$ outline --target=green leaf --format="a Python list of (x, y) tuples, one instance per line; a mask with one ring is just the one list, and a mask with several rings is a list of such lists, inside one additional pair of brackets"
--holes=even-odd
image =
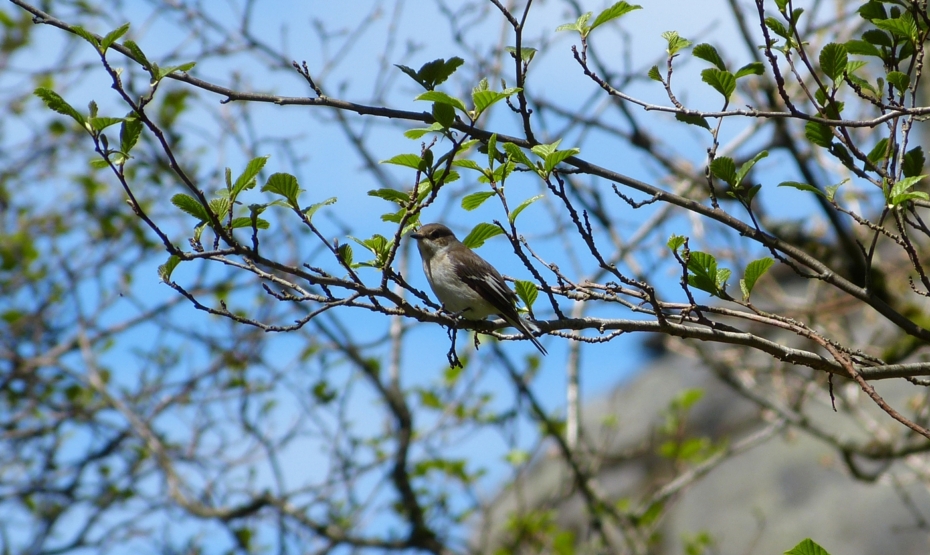
[[(525, 63), (529, 63), (534, 57), (537, 52), (537, 49), (524, 46), (521, 46), (521, 60)], [(516, 57), (516, 48), (509, 46), (505, 47), (505, 51)]]
[(555, 30), (556, 32), (565, 31), (571, 31), (573, 30), (579, 32), (582, 36), (586, 36), (590, 30), (590, 28), (587, 24), (588, 20), (593, 16), (592, 12), (583, 13), (574, 23), (565, 24), (558, 26)]
[(777, 35), (790, 42), (793, 38), (790, 31), (783, 25), (781, 21), (772, 17), (765, 18), (765, 25)]
[(452, 166), (456, 167), (460, 167), (473, 170), (480, 172), (485, 171), (475, 161), (468, 159), (459, 159), (452, 162)]
[(696, 45), (692, 52), (695, 57), (699, 58), (712, 63), (721, 71), (726, 71), (726, 67), (722, 59), (715, 48), (711, 45), (706, 43)]
[(375, 190), (369, 190), (367, 193), (368, 196), (378, 197), (391, 202), (394, 202), (400, 205), (404, 205), (410, 201), (410, 194), (399, 190), (387, 188), (382, 188)]
[(724, 291), (727, 283), (731, 275), (731, 271), (726, 268), (721, 268), (717, 271), (716, 280), (716, 287), (717, 291)]
[(445, 128), (441, 123), (437, 122), (432, 124), (426, 128), (421, 128), (411, 129), (404, 132), (404, 136), (408, 138), (416, 140), (420, 138), (426, 134), (432, 132), (442, 132)]
[(889, 155), (888, 148), (888, 138), (883, 138), (876, 143), (876, 144), (867, 155), (868, 160), (877, 165)]
[(123, 121), (123, 118), (103, 117), (92, 117), (87, 120), (88, 125), (94, 130), (98, 132)]
[(543, 159), (557, 151), (558, 147), (561, 142), (561, 138), (552, 143), (546, 144), (541, 144), (533, 146), (530, 150), (539, 157)]
[(467, 111), (463, 101), (440, 91), (427, 91), (417, 96), (414, 100), (421, 101), (428, 101), (451, 106), (463, 112)]
[(778, 187), (789, 187), (804, 191), (808, 191), (827, 198), (823, 191), (812, 185), (806, 183), (802, 183), (793, 181), (787, 181), (779, 183)]
[(532, 169), (536, 168), (524, 151), (518, 146), (512, 143), (504, 143), (502, 147), (504, 151), (508, 154), (513, 161), (524, 165)]
[(930, 195), (924, 192), (913, 192), (909, 190), (927, 175), (918, 175), (916, 176), (906, 177), (896, 182), (891, 189), (889, 196), (889, 207), (896, 207), (901, 205), (908, 201), (913, 199), (930, 200)]
[(468, 211), (475, 210), (489, 198), (496, 194), (492, 191), (487, 191), (485, 192), (479, 192), (468, 195), (462, 199), (461, 204), (462, 208)]
[(682, 37), (675, 31), (666, 31), (661, 35), (667, 42), (667, 52), (669, 56), (674, 56), (681, 50), (690, 46), (692, 43), (691, 41)]
[(677, 235), (673, 235), (668, 239), (667, 244), (668, 248), (674, 252), (677, 252), (685, 243), (687, 239), (683, 236)]
[(380, 161), (381, 164), (390, 164), (403, 166), (418, 170), (426, 169), (422, 167), (423, 160), (419, 155), (413, 154), (400, 154), (389, 159)]
[(473, 100), (475, 108), (479, 115), (485, 111), (490, 106), (499, 101), (509, 97), (523, 89), (510, 87), (500, 92), (485, 90), (473, 92)]
[(609, 8), (600, 13), (590, 27), (589, 31), (603, 24), (627, 14), (635, 10), (642, 9), (642, 7), (638, 5), (631, 5), (624, 1), (621, 1), (616, 3)]
[(687, 266), (689, 271), (688, 280), (689, 285), (717, 296), (719, 290), (718, 285), (718, 272), (716, 259), (711, 254), (699, 251), (692, 251), (688, 259)]
[(352, 267), (353, 265), (353, 259), (354, 255), (351, 246), (347, 243), (340, 245), (337, 249), (337, 253), (341, 261), (347, 266)]
[(301, 191), (299, 188), (298, 182), (295, 176), (285, 173), (273, 173), (268, 179), (261, 189), (262, 192), (268, 192), (279, 195), (287, 199), (289, 205), (294, 208), (298, 208), (297, 199)]
[(141, 134), (143, 127), (143, 122), (132, 114), (123, 119), (120, 132), (120, 150), (124, 155), (128, 155), (130, 151), (134, 148)]
[(785, 555), (830, 555), (825, 549), (813, 541), (809, 538), (806, 538), (790, 550), (785, 552)]
[(574, 156), (580, 153), (580, 149), (576, 148), (556, 151), (549, 154), (544, 157), (544, 171), (548, 173), (555, 169), (556, 166), (567, 158)]
[(266, 155), (261, 157), (256, 157), (249, 162), (242, 174), (238, 176), (231, 189), (231, 197), (236, 198), (241, 191), (253, 188), (255, 184), (256, 177), (266, 163), (270, 156)]
[(206, 208), (196, 199), (187, 195), (178, 193), (171, 198), (171, 202), (178, 208), (202, 222), (209, 221), (209, 216)]
[(883, 31), (876, 29), (871, 29), (864, 32), (862, 35), (863, 40), (872, 45), (890, 48), (894, 46), (894, 42), (889, 34)]
[(736, 169), (734, 161), (730, 158), (721, 156), (714, 159), (710, 165), (711, 174), (721, 180), (732, 186), (736, 186)]
[(734, 75), (727, 71), (721, 70), (714, 68), (711, 68), (701, 71), (702, 80), (706, 83), (710, 85), (724, 96), (728, 102), (735, 89), (736, 85), (736, 79)]
[(154, 77), (155, 81), (159, 81), (163, 79), (163, 78), (176, 72), (186, 72), (196, 66), (196, 62), (189, 62), (182, 64), (165, 68), (159, 68), (155, 76)]
[(845, 72), (848, 61), (846, 48), (843, 44), (835, 43), (828, 43), (821, 52), (819, 59), (822, 71), (834, 82), (841, 80)]
[(171, 255), (168, 259), (165, 264), (159, 266), (157, 271), (161, 280), (168, 283), (174, 270), (180, 262), (180, 258), (175, 255)]
[(94, 47), (99, 49), (100, 43), (96, 36), (92, 33), (88, 31), (81, 26), (73, 26), (71, 29), (74, 33), (86, 40), (87, 42), (91, 43)]
[(748, 75), (763, 75), (765, 67), (762, 62), (752, 62), (745, 65), (738, 70), (735, 75), (736, 79), (738, 79)]
[(765, 257), (751, 262), (746, 266), (744, 273), (744, 278), (740, 281), (740, 285), (742, 292), (744, 301), (748, 300), (757, 280), (768, 271), (770, 267), (774, 264), (774, 260), (769, 257)]
[(43, 87), (38, 87), (33, 93), (43, 100), (50, 109), (61, 114), (69, 116), (79, 123), (82, 127), (86, 125), (84, 117), (60, 96), (50, 89)]
[(651, 79), (655, 81), (664, 83), (664, 82), (660, 73), (658, 66), (654, 65), (648, 70), (647, 76)]
[(531, 204), (544, 197), (545, 196), (541, 194), (530, 198), (526, 200), (519, 205), (511, 212), (509, 216), (509, 220), (511, 223), (515, 222), (517, 216)]
[(888, 17), (884, 7), (880, 1), (874, 1), (870, 0), (861, 6), (857, 11), (862, 18), (871, 21), (878, 19), (884, 19)]
[(891, 71), (886, 76), (886, 80), (897, 88), (901, 92), (905, 92), (908, 88), (910, 84), (910, 78), (907, 74), (897, 71)]
[(902, 166), (902, 170), (905, 177), (911, 177), (919, 175), (923, 171), (925, 164), (925, 157), (921, 146), (918, 145), (910, 150), (905, 154)]
[(441, 58), (426, 63), (417, 71), (402, 65), (395, 65), (427, 90), (432, 90), (438, 85), (446, 81), (455, 71), (459, 67), (464, 63), (464, 60), (458, 57), (453, 57), (447, 61)]
[(128, 30), (130, 26), (129, 22), (128, 22), (106, 35), (100, 42), (100, 50), (104, 52), (117, 40), (123, 36)]
[(431, 113), (436, 122), (440, 125), (442, 129), (449, 129), (455, 122), (455, 108), (450, 105), (436, 102), (431, 105)]
[[(881, 57), (880, 51), (873, 44), (864, 40), (854, 39), (845, 43), (847, 53), (853, 55), (860, 55), (877, 57)], [(878, 32), (885, 36), (887, 36), (884, 33)], [(847, 67), (848, 73), (850, 71)]]
[(481, 223), (476, 225), (462, 241), (466, 246), (473, 249), (482, 246), (486, 240), (498, 235), (503, 234), (503, 230), (496, 225), (487, 223)]
[(209, 209), (221, 219), (225, 219), (229, 215), (231, 206), (232, 206), (229, 198), (223, 196), (216, 198), (209, 201)]
[(676, 113), (675, 118), (679, 121), (692, 125), (704, 128), (710, 130), (710, 126), (706, 119), (702, 116), (694, 114), (690, 114)]
[(753, 158), (742, 164), (737, 172), (734, 186), (739, 186), (754, 165), (768, 156), (768, 151), (762, 151)]
[(819, 122), (809, 121), (805, 126), (805, 137), (814, 144), (826, 148), (828, 148), (832, 145), (833, 137), (830, 127)]
[(307, 218), (311, 220), (316, 211), (325, 206), (335, 204), (337, 201), (337, 197), (331, 197), (319, 203), (312, 204), (307, 208), (302, 211), (307, 217)]
[[(235, 217), (231, 222), (230, 227), (234, 229), (241, 228), (252, 227), (252, 217)], [(260, 218), (256, 218), (256, 228), (261, 229), (268, 229), (270, 226), (269, 222)]]
[(130, 52), (135, 60), (147, 70), (151, 68), (151, 64), (139, 46), (135, 42), (130, 40), (126, 40), (123, 44)]
[(534, 282), (522, 280), (517, 280), (515, 283), (515, 289), (518, 296), (527, 308), (531, 308), (538, 296), (538, 290)]
[(905, 39), (913, 43), (917, 41), (918, 35), (918, 28), (916, 23), (910, 13), (906, 12), (899, 17), (891, 19), (876, 19), (871, 22), (879, 28), (890, 32), (897, 37)]

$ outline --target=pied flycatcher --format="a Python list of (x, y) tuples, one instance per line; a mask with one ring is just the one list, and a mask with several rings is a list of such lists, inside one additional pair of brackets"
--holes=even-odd
[(500, 273), (486, 261), (457, 239), (451, 230), (442, 224), (433, 223), (424, 225), (409, 236), (415, 239), (422, 259), (424, 271), (431, 288), (446, 310), (458, 314), (467, 319), (482, 320), (492, 314), (496, 314), (523, 334), (544, 355), (548, 354), (546, 350), (532, 333), (532, 324), (521, 318), (516, 309), (517, 296), (506, 284)]

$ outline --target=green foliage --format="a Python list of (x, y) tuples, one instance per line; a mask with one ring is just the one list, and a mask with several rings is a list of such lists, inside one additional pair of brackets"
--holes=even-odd
[(640, 5), (631, 5), (624, 1), (620, 1), (600, 13), (591, 25), (587, 24), (592, 16), (592, 12), (588, 12), (580, 16), (574, 23), (564, 24), (557, 27), (555, 31), (575, 31), (579, 33), (582, 38), (586, 38), (592, 30), (608, 22), (621, 17), (635, 10), (642, 9)]
[(702, 59), (711, 63), (718, 69), (725, 72), (727, 69), (725, 64), (716, 49), (716, 48), (709, 44), (705, 43), (702, 43), (697, 45), (693, 48), (692, 53), (695, 57)]
[(706, 119), (702, 116), (694, 114), (690, 114), (676, 113), (675, 117), (678, 121), (703, 128), (709, 130), (711, 129), (709, 124)]
[(261, 189), (264, 192), (268, 192), (279, 195), (285, 198), (290, 206), (294, 208), (298, 208), (297, 198), (302, 191), (299, 187), (296, 177), (290, 174), (278, 172), (271, 175)]
[(495, 236), (503, 234), (503, 230), (496, 225), (487, 223), (480, 223), (476, 225), (462, 241), (467, 246), (470, 248), (477, 248), (483, 245), (485, 241)]
[(918, 175), (916, 176), (906, 177), (895, 182), (890, 191), (888, 198), (888, 204), (889, 208), (894, 208), (899, 207), (908, 201), (916, 199), (923, 200), (930, 200), (930, 196), (926, 192), (910, 190), (927, 175)]
[(85, 123), (84, 117), (60, 96), (50, 89), (43, 87), (38, 87), (34, 92), (37, 96), (43, 100), (49, 108), (56, 112), (70, 117), (83, 127)]
[(805, 125), (805, 137), (814, 144), (829, 149), (833, 141), (833, 135), (829, 126), (818, 122), (810, 121)]
[(726, 283), (731, 274), (730, 270), (725, 268), (718, 269), (716, 260), (714, 256), (708, 253), (699, 251), (691, 251), (687, 260), (688, 278), (689, 285), (719, 297), (723, 296), (725, 292)]
[(100, 52), (105, 52), (113, 43), (124, 35), (128, 30), (130, 26), (129, 22), (109, 33), (100, 41), (99, 48)]
[(436, 86), (446, 81), (460, 66), (464, 64), (464, 59), (457, 57), (452, 57), (447, 61), (441, 58), (425, 63), (420, 69), (415, 71), (407, 66), (395, 64), (399, 69), (429, 91), (434, 90)]
[(785, 552), (785, 555), (830, 555), (826, 550), (809, 538), (806, 538), (791, 549)]
[(773, 259), (769, 257), (766, 257), (750, 262), (747, 266), (744, 272), (744, 277), (740, 281), (740, 286), (743, 296), (743, 301), (748, 301), (755, 284), (760, 277), (765, 274), (774, 263)]
[(489, 198), (495, 196), (496, 193), (492, 191), (483, 191), (470, 194), (464, 197), (461, 202), (462, 208), (468, 211), (475, 210)]
[(514, 223), (518, 215), (530, 205), (540, 199), (546, 196), (541, 194), (530, 198), (520, 203), (517, 207), (512, 210), (509, 216), (509, 222)]
[(517, 280), (515, 283), (515, 287), (516, 293), (526, 307), (531, 309), (538, 295), (538, 290), (534, 282), (522, 280)]
[(161, 280), (167, 282), (171, 280), (171, 276), (174, 270), (180, 262), (180, 258), (175, 255), (171, 255), (166, 262), (158, 267), (158, 275)]
[[(666, 31), (661, 35), (667, 42), (667, 46), (666, 51), (669, 56), (674, 56), (683, 49), (689, 47), (692, 43), (691, 41), (682, 37), (675, 31)], [(656, 67), (656, 73), (658, 73), (658, 69)]]
[(840, 81), (845, 73), (848, 61), (846, 48), (843, 44), (835, 43), (828, 43), (821, 52), (819, 59), (822, 71), (834, 82)]
[(725, 100), (729, 102), (730, 98), (735, 90), (736, 84), (736, 77), (731, 73), (727, 71), (714, 68), (702, 70), (701, 75), (703, 81), (711, 86), (721, 94), (723, 95)]

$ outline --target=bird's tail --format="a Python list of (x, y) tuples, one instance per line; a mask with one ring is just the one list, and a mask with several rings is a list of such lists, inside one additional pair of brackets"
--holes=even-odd
[(531, 341), (536, 348), (544, 355), (548, 354), (546, 350), (539, 341), (533, 334), (533, 330), (538, 330), (538, 327), (534, 324), (516, 314), (516, 318), (503, 314), (499, 315), (509, 324), (521, 332), (527, 339)]

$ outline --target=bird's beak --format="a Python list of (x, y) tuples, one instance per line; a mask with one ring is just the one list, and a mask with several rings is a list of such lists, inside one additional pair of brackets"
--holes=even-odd
[(414, 239), (417, 240), (424, 238), (424, 235), (414, 232), (409, 234), (409, 236)]

